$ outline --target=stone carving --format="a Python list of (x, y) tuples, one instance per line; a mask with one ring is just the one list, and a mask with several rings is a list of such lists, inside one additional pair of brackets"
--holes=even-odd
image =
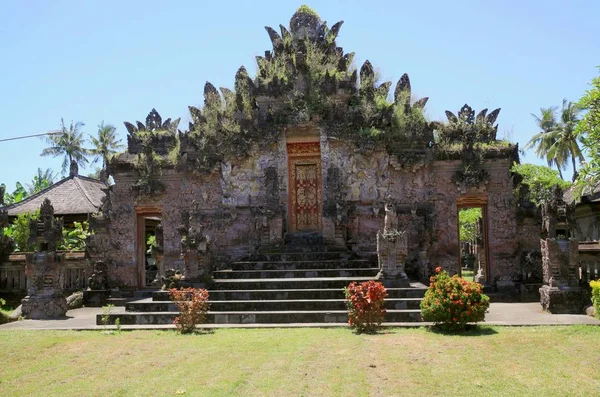
[(58, 243), (62, 238), (63, 221), (62, 218), (58, 219), (54, 217), (54, 209), (49, 199), (46, 198), (41, 205), (39, 220), (29, 220), (30, 231), (29, 242), (38, 246), (40, 251), (55, 252)]
[(54, 218), (54, 209), (49, 200), (45, 199), (40, 208), (40, 220), (30, 220), (30, 241), (38, 246), (38, 251), (27, 255), (27, 259), (25, 272), (30, 282), (28, 288), (28, 294), (22, 301), (22, 313), (25, 318), (38, 319), (61, 317), (65, 315), (67, 308), (67, 302), (62, 289), (63, 268), (62, 266), (63, 256), (56, 253), (56, 247), (59, 240), (62, 236), (63, 220)]
[(187, 287), (189, 283), (186, 283), (186, 278), (184, 274), (179, 270), (173, 269), (169, 269), (165, 271), (165, 276), (161, 277), (162, 284), (161, 290), (166, 290), (176, 288), (174, 289), (179, 289), (183, 287)]
[(385, 204), (385, 208), (384, 229), (377, 232), (377, 251), (379, 264), (385, 285), (390, 286), (407, 286), (408, 280), (405, 270), (405, 261), (408, 254), (407, 232), (398, 230), (398, 218), (394, 204), (388, 200)]
[(542, 237), (540, 241), (542, 260), (543, 280), (544, 284), (540, 289), (540, 302), (544, 310), (554, 313), (573, 313), (582, 314), (587, 297), (585, 291), (578, 286), (578, 265), (579, 241), (568, 237), (571, 233), (574, 226), (573, 219), (574, 205), (567, 204), (563, 199), (563, 191), (557, 187), (551, 198), (542, 204)]
[(197, 228), (191, 225), (192, 218), (188, 211), (182, 211), (182, 222), (178, 230), (181, 235), (180, 247), (181, 251), (180, 257), (183, 259), (185, 267), (185, 274), (188, 280), (192, 280), (205, 279), (210, 276), (211, 271), (210, 267), (211, 263), (208, 248), (210, 240), (203, 232), (203, 225), (198, 223)]
[(93, 272), (88, 280), (88, 290), (104, 290), (108, 289), (107, 267), (105, 261), (97, 261), (94, 265)]

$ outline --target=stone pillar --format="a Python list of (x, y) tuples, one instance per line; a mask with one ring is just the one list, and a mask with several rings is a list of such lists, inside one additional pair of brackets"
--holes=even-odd
[(543, 281), (544, 285), (539, 289), (540, 295), (540, 302), (544, 310), (548, 311), (554, 314), (583, 314), (587, 296), (586, 291), (579, 287), (578, 276), (578, 263), (579, 241), (573, 238), (569, 239), (565, 238), (572, 234), (575, 224), (573, 217), (575, 205), (566, 203), (563, 198), (563, 193), (557, 186), (551, 198), (542, 204), (542, 238), (540, 242), (542, 258)]
[(540, 241), (542, 256), (543, 277), (544, 285), (539, 289), (540, 295), (540, 302), (544, 310), (548, 311), (554, 314), (582, 314), (587, 298), (586, 291), (579, 287), (578, 278), (576, 273), (578, 268), (578, 259), (579, 241), (574, 239), (566, 240), (559, 240), (552, 238), (547, 238)]
[(63, 256), (56, 253), (57, 242), (62, 238), (62, 230), (63, 226), (62, 219), (58, 220), (54, 217), (54, 210), (49, 200), (45, 199), (40, 208), (40, 219), (30, 221), (30, 242), (38, 244), (38, 251), (27, 255), (25, 273), (29, 280), (28, 294), (22, 301), (22, 313), (25, 318), (34, 319), (41, 319), (63, 317), (67, 311), (67, 302), (62, 290), (63, 280)]

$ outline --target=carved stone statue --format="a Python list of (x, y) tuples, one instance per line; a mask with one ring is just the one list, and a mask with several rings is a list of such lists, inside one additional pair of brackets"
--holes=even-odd
[(97, 261), (94, 265), (94, 269), (92, 274), (88, 280), (88, 289), (93, 290), (104, 290), (108, 289), (107, 267), (105, 262), (101, 261)]
[(398, 220), (396, 210), (392, 204), (388, 202), (385, 205), (385, 209), (384, 230), (384, 234), (387, 234), (397, 230), (398, 228)]
[(398, 230), (398, 219), (395, 207), (390, 200), (385, 205), (385, 212), (384, 227), (383, 231), (378, 231), (377, 236), (377, 248), (378, 260), (384, 284), (389, 287), (408, 287), (409, 285), (407, 276), (405, 272), (405, 261), (408, 254), (407, 232)]
[(171, 269), (165, 270), (165, 276), (162, 276), (161, 279), (163, 283), (161, 290), (166, 290), (174, 288), (177, 289), (187, 286), (185, 282), (186, 278), (184, 274), (179, 270)]

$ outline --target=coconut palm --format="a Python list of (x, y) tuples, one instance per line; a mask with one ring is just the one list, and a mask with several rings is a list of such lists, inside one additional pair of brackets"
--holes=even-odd
[(565, 169), (566, 162), (553, 156), (549, 156), (550, 149), (551, 149), (555, 142), (555, 137), (553, 134), (557, 126), (556, 115), (557, 107), (540, 108), (540, 117), (532, 113), (532, 115), (541, 131), (535, 134), (525, 146), (525, 150), (535, 148), (534, 152), (538, 157), (546, 159), (549, 167), (556, 166), (560, 176), (562, 180), (563, 178), (561, 169)]
[(66, 126), (63, 119), (61, 117), (61, 128), (59, 133), (50, 135), (46, 138), (51, 147), (46, 148), (42, 151), (41, 156), (54, 156), (52, 157), (64, 156), (62, 167), (63, 175), (73, 161), (79, 166), (89, 163), (87, 157), (89, 151), (83, 147), (85, 140), (83, 134), (80, 130), (85, 124), (81, 122), (71, 123), (69, 127)]
[(103, 121), (98, 127), (97, 137), (90, 136), (93, 148), (89, 150), (89, 153), (95, 156), (93, 163), (96, 163), (101, 157), (102, 161), (102, 169), (106, 169), (110, 157), (116, 153), (118, 148), (119, 149), (125, 146), (121, 144), (121, 139), (117, 140), (116, 135), (116, 127), (109, 124), (105, 125)]
[(553, 143), (548, 152), (548, 156), (556, 159), (557, 162), (566, 164), (570, 158), (573, 168), (573, 182), (577, 177), (577, 171), (576, 160), (585, 161), (579, 146), (579, 134), (575, 131), (579, 121), (578, 116), (581, 110), (577, 105), (565, 99), (563, 99), (559, 122), (551, 133)]

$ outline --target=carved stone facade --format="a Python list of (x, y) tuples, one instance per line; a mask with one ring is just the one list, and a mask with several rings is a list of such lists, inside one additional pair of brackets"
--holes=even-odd
[[(456, 116), (448, 111), (448, 124), (426, 122), (421, 112), (428, 98), (411, 103), (411, 81), (404, 74), (395, 86), (393, 103), (386, 100), (392, 82), (376, 85), (374, 69), (368, 60), (357, 71), (350, 68), (354, 53), (346, 53), (335, 43), (342, 21), (330, 28), (317, 17), (298, 11), (292, 18), (290, 29), (280, 26), (281, 34), (267, 27), (274, 49), (257, 58), (258, 74), (252, 79), (243, 67), (236, 73), (234, 90), (205, 85), (203, 109), (190, 107), (191, 122), (187, 131), (179, 131), (179, 121), (163, 120), (154, 108), (144, 122), (125, 123), (128, 131), (128, 151), (114, 157), (108, 168), (115, 181), (103, 206), (91, 250), (107, 263), (110, 285), (134, 288), (140, 287), (140, 269), (143, 265), (141, 215), (150, 211), (160, 218), (163, 231), (163, 269), (179, 269), (192, 279), (209, 275), (212, 268), (226, 267), (229, 260), (238, 260), (259, 249), (279, 249), (296, 234), (319, 235), (316, 241), (369, 258), (375, 258), (379, 236), (380, 253), (396, 253), (384, 260), (394, 277), (406, 273), (410, 278), (426, 280), (437, 265), (455, 274), (459, 269), (458, 202), (475, 198), (487, 208), (489, 261), (485, 281), (493, 284), (500, 280), (523, 280), (519, 263), (518, 204), (513, 195), (511, 163), (519, 158), (517, 146), (496, 141), (498, 111), (476, 113), (466, 104)], [(385, 201), (394, 200), (396, 239), (389, 239), (385, 232)], [(438, 145), (434, 141), (433, 129), (438, 129), (442, 138)]]

